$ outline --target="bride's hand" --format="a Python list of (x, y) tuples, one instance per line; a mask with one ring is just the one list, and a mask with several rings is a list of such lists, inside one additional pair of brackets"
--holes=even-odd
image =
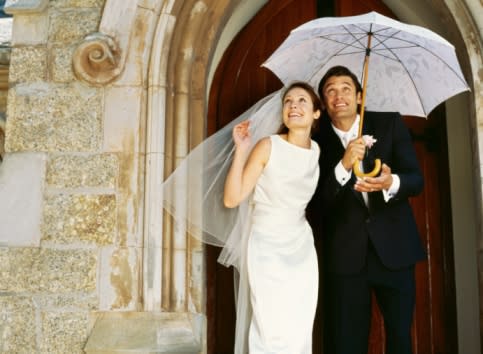
[(246, 120), (234, 126), (233, 131), (233, 137), (234, 143), (237, 148), (246, 149), (250, 146), (251, 142), (251, 134), (249, 130), (250, 120)]

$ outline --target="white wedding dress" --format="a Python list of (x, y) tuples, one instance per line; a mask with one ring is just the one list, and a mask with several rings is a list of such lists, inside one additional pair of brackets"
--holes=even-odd
[(249, 354), (312, 354), (312, 330), (317, 302), (318, 284), (318, 266), (312, 231), (305, 217), (305, 209), (315, 190), (319, 175), (318, 158), (320, 153), (318, 145), (312, 140), (310, 149), (301, 148), (288, 142), (278, 135), (271, 135), (271, 150), (270, 157), (256, 185), (253, 196), (253, 205), (252, 226), (248, 240), (247, 259), (248, 280), (250, 287), (250, 297), (253, 314), (249, 330)]

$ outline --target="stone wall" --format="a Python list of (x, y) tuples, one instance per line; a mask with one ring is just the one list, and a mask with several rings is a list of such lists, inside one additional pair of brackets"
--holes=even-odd
[[(126, 308), (134, 301), (131, 288), (132, 279), (129, 267), (127, 276), (125, 265), (131, 261), (119, 243), (117, 230), (118, 220), (118, 192), (121, 154), (103, 151), (103, 111), (104, 89), (85, 85), (76, 80), (72, 68), (72, 53), (86, 35), (97, 30), (102, 13), (103, 0), (53, 0), (37, 11), (15, 14), (10, 65), (10, 88), (8, 98), (6, 148), (7, 156), (15, 157), (18, 166), (30, 164), (34, 155), (43, 161), (44, 166), (28, 177), (41, 187), (39, 216), (37, 220), (17, 214), (8, 226), (9, 235), (2, 234), (0, 253), (0, 353), (82, 353), (92, 324), (91, 314), (100, 309), (99, 280), (103, 276), (116, 289), (108, 306), (112, 308)], [(9, 200), (28, 200), (30, 191), (15, 178), (3, 178), (10, 188)], [(17, 227), (23, 223), (32, 223), (32, 229), (38, 231), (39, 239), (32, 237), (29, 246), (23, 246), (15, 235)], [(102, 273), (102, 262), (115, 262), (112, 266), (119, 273), (108, 276)], [(8, 175), (10, 171), (2, 170), (2, 176)]]

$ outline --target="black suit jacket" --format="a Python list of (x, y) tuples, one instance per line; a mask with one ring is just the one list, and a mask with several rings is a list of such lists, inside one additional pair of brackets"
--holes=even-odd
[(365, 112), (363, 134), (372, 135), (378, 140), (369, 151), (369, 158), (379, 158), (390, 167), (393, 173), (400, 177), (400, 187), (398, 193), (386, 203), (381, 192), (369, 193), (369, 207), (364, 203), (361, 193), (354, 190), (355, 176), (342, 187), (335, 178), (335, 168), (343, 156), (345, 149), (334, 131), (326, 114), (321, 117), (320, 130), (314, 137), (321, 147), (320, 164), (321, 171), (318, 188), (314, 197), (314, 204), (319, 206), (318, 210), (322, 210), (322, 226), (316, 229), (322, 230), (324, 255), (329, 272), (348, 274), (359, 272), (364, 265), (370, 240), (385, 266), (391, 269), (399, 269), (412, 265), (419, 260), (425, 259), (425, 255), (411, 208), (407, 198), (419, 194), (423, 187), (423, 180), (408, 130), (398, 113)]

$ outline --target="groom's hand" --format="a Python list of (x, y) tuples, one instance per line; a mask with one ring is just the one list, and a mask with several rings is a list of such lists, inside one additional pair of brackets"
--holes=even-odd
[(383, 190), (387, 190), (392, 186), (393, 180), (391, 170), (389, 166), (383, 163), (381, 170), (381, 174), (377, 177), (365, 177), (361, 179), (358, 179), (354, 187), (356, 191), (363, 192), (374, 192)]
[(355, 162), (362, 161), (364, 156), (366, 147), (364, 141), (362, 137), (356, 139), (349, 142), (346, 149), (343, 157), (341, 162), (346, 171), (350, 171)]

